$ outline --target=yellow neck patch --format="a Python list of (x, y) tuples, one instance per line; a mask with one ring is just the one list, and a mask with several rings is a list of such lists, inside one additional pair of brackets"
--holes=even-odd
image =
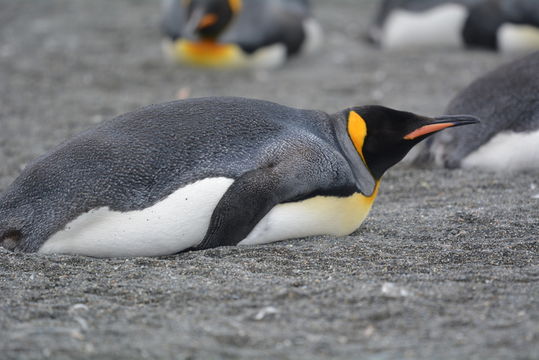
[(356, 150), (365, 164), (366, 162), (362, 151), (364, 143), (365, 138), (367, 134), (367, 127), (365, 121), (359, 114), (354, 111), (350, 111), (348, 119), (348, 132)]
[(242, 0), (228, 0), (229, 6), (234, 14), (236, 14), (241, 10), (242, 6)]

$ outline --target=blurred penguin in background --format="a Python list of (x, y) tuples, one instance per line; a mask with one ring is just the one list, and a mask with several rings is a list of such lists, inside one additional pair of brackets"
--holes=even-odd
[(385, 49), (394, 49), (413, 48), (425, 46), (480, 48), (503, 52), (531, 52), (539, 49), (539, 0), (384, 0), (381, 6), (374, 24), (370, 28), (368, 36), (369, 40)]
[(539, 51), (503, 66), (476, 80), (456, 96), (450, 103), (446, 112), (450, 114), (466, 113), (479, 117), (482, 121), (470, 131), (466, 127), (451, 129), (430, 138), (415, 153), (414, 165), (421, 166), (435, 165), (450, 168), (477, 168), (499, 172), (513, 172), (534, 169), (539, 169)]
[(321, 30), (318, 24), (312, 17), (308, 0), (164, 0), (163, 5), (162, 30), (167, 39), (164, 46), (166, 54), (176, 62), (191, 65), (203, 67), (228, 68), (252, 67), (257, 68), (273, 68), (282, 65), (287, 59), (300, 53), (312, 51), (320, 44)]

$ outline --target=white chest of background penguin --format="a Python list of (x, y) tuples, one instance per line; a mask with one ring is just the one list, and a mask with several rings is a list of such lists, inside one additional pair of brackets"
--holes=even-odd
[(165, 42), (164, 50), (167, 55), (177, 62), (196, 66), (221, 68), (248, 67), (268, 68), (280, 66), (290, 57), (303, 52), (309, 52), (318, 47), (321, 40), (321, 30), (318, 24), (311, 16), (308, 0), (164, 0), (162, 23), (163, 32), (169, 40)]
[(539, 2), (535, 0), (385, 0), (381, 6), (375, 22), (369, 32), (369, 39), (386, 49), (395, 49), (410, 48), (425, 46), (460, 46), (484, 48), (504, 52), (527, 52), (539, 49)]
[(448, 127), (478, 122), (475, 117), (456, 116), (433, 119), (377, 106), (354, 107), (332, 115), (319, 111), (295, 109), (260, 100), (224, 97), (184, 100), (149, 106), (113, 119), (68, 141), (30, 164), (0, 198), (0, 238), (4, 246), (14, 250), (80, 254), (95, 256), (146, 256), (171, 254), (190, 248), (202, 249), (224, 245), (257, 244), (304, 236), (323, 234), (346, 235), (357, 229), (367, 214), (377, 193), (379, 180), (385, 171), (405, 156), (409, 149), (429, 134)]

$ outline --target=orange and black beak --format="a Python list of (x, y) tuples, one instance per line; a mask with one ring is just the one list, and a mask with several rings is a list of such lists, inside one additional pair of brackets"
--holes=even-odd
[(404, 139), (409, 140), (414, 140), (424, 136), (429, 135), (436, 132), (447, 128), (471, 124), (479, 123), (481, 121), (477, 117), (470, 115), (448, 115), (444, 116), (437, 117), (428, 122), (427, 124), (423, 125), (404, 136)]

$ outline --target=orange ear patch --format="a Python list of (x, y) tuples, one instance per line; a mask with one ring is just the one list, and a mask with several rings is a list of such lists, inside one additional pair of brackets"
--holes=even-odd
[(216, 14), (210, 13), (204, 15), (197, 26), (197, 29), (203, 29), (210, 26), (215, 24), (218, 20), (218, 16)]
[(454, 126), (454, 123), (440, 123), (436, 124), (432, 124), (423, 126), (411, 132), (405, 136), (404, 135), (404, 139), (408, 140), (412, 140), (424, 135), (426, 135), (449, 127)]
[(362, 159), (365, 164), (366, 162), (362, 150), (364, 143), (365, 138), (367, 134), (367, 127), (365, 121), (359, 114), (354, 111), (350, 111), (348, 119), (348, 132), (356, 150)]

